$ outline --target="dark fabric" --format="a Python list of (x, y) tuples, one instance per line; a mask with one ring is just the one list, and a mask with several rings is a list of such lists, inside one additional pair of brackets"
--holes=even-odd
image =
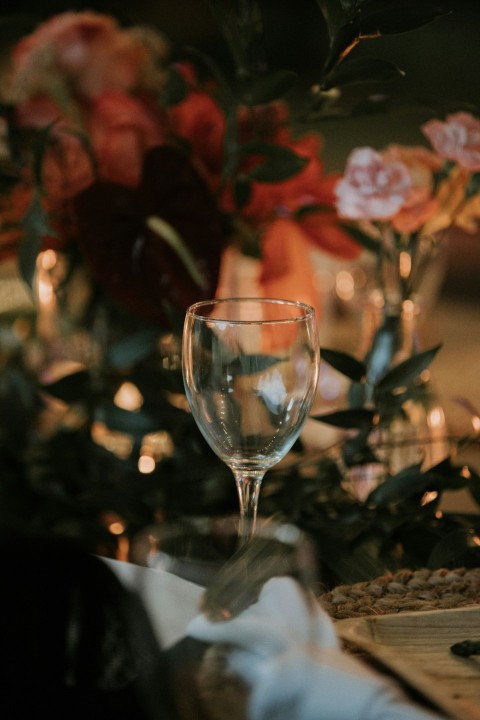
[(0, 570), (2, 581), (0, 596), (0, 651), (3, 657), (0, 666), (0, 717), (10, 720), (38, 717), (96, 720), (174, 720), (176, 715), (171, 691), (172, 679), (169, 664), (157, 645), (146, 611), (139, 597), (125, 589), (111, 569), (99, 559), (84, 552), (64, 540), (10, 537), (0, 539)]

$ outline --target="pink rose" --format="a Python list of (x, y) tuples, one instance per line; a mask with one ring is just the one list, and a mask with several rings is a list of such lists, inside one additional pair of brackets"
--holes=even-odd
[(461, 166), (471, 171), (480, 171), (480, 120), (465, 112), (460, 112), (447, 116), (446, 121), (432, 120), (422, 125), (422, 131), (429, 140), (436, 151), (443, 159), (456, 161)]
[(404, 163), (395, 159), (385, 156), (369, 147), (362, 147), (354, 150), (349, 156), (345, 174), (335, 188), (338, 212), (341, 217), (356, 220), (362, 219), (369, 220), (389, 219), (402, 207), (407, 198), (412, 186), (412, 181), (408, 169)]
[(84, 98), (93, 98), (108, 89), (131, 91), (161, 83), (162, 74), (155, 68), (156, 60), (166, 55), (166, 44), (162, 37), (152, 31), (127, 30), (120, 28), (114, 19), (109, 16), (89, 11), (62, 13), (43, 23), (31, 34), (19, 41), (14, 50), (13, 59), (12, 86), (16, 95), (22, 100), (42, 95), (53, 95), (63, 84), (65, 91)]

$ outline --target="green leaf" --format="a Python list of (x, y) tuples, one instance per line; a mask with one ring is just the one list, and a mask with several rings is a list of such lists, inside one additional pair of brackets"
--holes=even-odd
[(342, 456), (344, 464), (348, 467), (353, 467), (359, 465), (372, 464), (380, 462), (373, 451), (368, 442), (368, 438), (371, 429), (370, 426), (360, 428), (359, 432), (353, 437), (349, 437), (344, 440), (342, 451)]
[(252, 190), (251, 183), (247, 177), (240, 176), (235, 179), (234, 186), (234, 195), (236, 204), (239, 209), (243, 208), (250, 200)]
[(376, 385), (376, 390), (381, 393), (386, 392), (390, 392), (398, 388), (407, 387), (418, 378), (421, 373), (428, 367), (441, 347), (440, 344), (432, 348), (416, 354), (393, 368), (388, 372), (384, 376)]
[(332, 70), (341, 60), (347, 56), (359, 41), (359, 37), (360, 29), (357, 22), (352, 22), (341, 27), (336, 34), (334, 38), (324, 66), (324, 77), (328, 77)]
[(428, 566), (435, 569), (444, 567), (463, 566), (465, 563), (465, 556), (471, 554), (472, 552), (476, 555), (480, 554), (480, 549), (478, 545), (475, 530), (468, 528), (461, 528), (449, 533), (439, 541), (432, 552), (428, 561)]
[(404, 501), (411, 496), (421, 493), (432, 486), (432, 479), (423, 473), (419, 464), (404, 469), (395, 475), (389, 478), (374, 490), (370, 494), (367, 500), (368, 505), (378, 508), (384, 507)]
[(360, 245), (364, 248), (376, 254), (380, 254), (382, 247), (381, 242), (377, 239), (372, 237), (365, 233), (355, 226), (345, 222), (340, 222), (339, 224), (342, 229), (346, 232)]
[(173, 106), (178, 104), (184, 100), (187, 94), (187, 85), (184, 76), (174, 67), (170, 67), (169, 70), (166, 83), (162, 93), (161, 101), (164, 106), (167, 107)]
[(237, 73), (240, 77), (246, 75), (251, 67), (257, 67), (258, 63), (255, 51), (258, 48), (262, 33), (262, 16), (259, 4), (256, 0), (251, 0), (233, 3), (222, 0), (207, 0), (218, 27), (222, 32), (235, 62)]
[(400, 3), (396, 0), (366, 0), (362, 3), (361, 14), (361, 37), (374, 37), (382, 35), (409, 32), (425, 25), (451, 12), (440, 7), (436, 1), (423, 0), (419, 2), (415, 0), (404, 0)]
[(149, 356), (153, 351), (158, 340), (158, 331), (152, 328), (139, 331), (124, 337), (120, 340), (111, 344), (108, 348), (107, 355), (107, 360), (113, 368), (121, 369), (133, 365)]
[(46, 150), (49, 144), (50, 138), (55, 122), (54, 122), (39, 130), (35, 135), (35, 140), (33, 150), (33, 175), (35, 184), (39, 188), (43, 188), (43, 162)]
[(385, 318), (380, 328), (376, 331), (372, 341), (371, 348), (368, 353), (366, 359), (368, 370), (368, 380), (370, 384), (374, 385), (385, 375), (390, 367), (395, 352), (398, 346), (399, 326), (399, 321), (397, 315), (392, 315)]
[(43, 384), (42, 387), (47, 393), (63, 401), (68, 404), (79, 402), (88, 398), (90, 389), (90, 374), (85, 370), (81, 370), (63, 377), (53, 383)]
[(22, 226), (25, 233), (20, 245), (18, 257), (19, 268), (21, 276), (30, 287), (33, 288), (33, 281), (36, 269), (36, 264), (38, 256), (42, 248), (44, 235), (56, 236), (55, 231), (49, 226), (48, 217), (42, 205), (39, 191), (35, 192), (31, 203), (22, 221)]
[(319, 7), (326, 24), (328, 31), (329, 37), (333, 38), (336, 34), (341, 26), (345, 24), (346, 16), (343, 6), (345, 3), (346, 7), (346, 11), (350, 11), (353, 4), (353, 2), (343, 3), (336, 0), (317, 0), (317, 4)]
[(347, 429), (352, 429), (364, 426), (372, 426), (375, 415), (375, 412), (371, 410), (363, 408), (352, 408), (333, 412), (322, 415), (313, 415), (314, 418), (336, 427)]
[(150, 216), (146, 222), (147, 226), (159, 237), (163, 239), (176, 253), (190, 275), (192, 279), (200, 289), (205, 289), (208, 285), (208, 281), (199, 269), (194, 257), (189, 251), (188, 247), (172, 225), (162, 218), (155, 216)]
[(206, 54), (194, 47), (190, 47), (185, 48), (185, 52), (193, 57), (207, 68), (215, 82), (218, 96), (220, 101), (228, 114), (235, 106), (235, 99), (229, 83), (219, 66)]
[(480, 476), (472, 467), (468, 467), (469, 476), (466, 480), (469, 492), (472, 497), (480, 507)]
[(285, 70), (281, 70), (274, 73), (256, 77), (248, 83), (248, 88), (242, 92), (242, 99), (245, 104), (252, 106), (263, 104), (267, 104), (285, 96), (286, 93), (291, 90), (296, 83), (297, 79), (297, 75), (293, 71)]
[(352, 84), (371, 82), (382, 82), (391, 80), (405, 75), (405, 72), (392, 62), (381, 59), (362, 57), (364, 58), (352, 59), (348, 58), (340, 63), (328, 74), (323, 83), (323, 89), (326, 90), (336, 87)]
[(468, 184), (466, 188), (465, 195), (467, 199), (473, 196), (478, 194), (480, 191), (480, 172), (476, 172), (471, 175)]
[(328, 348), (321, 348), (321, 359), (328, 363), (332, 367), (355, 382), (360, 382), (364, 380), (367, 373), (367, 369), (365, 364), (354, 357), (344, 352), (335, 350)]
[(110, 430), (125, 432), (137, 437), (141, 437), (149, 432), (155, 431), (158, 427), (150, 415), (142, 411), (132, 412), (118, 407), (111, 403), (105, 403), (97, 408), (96, 419), (104, 423)]
[(259, 141), (244, 144), (240, 150), (240, 155), (256, 155), (263, 156), (264, 160), (257, 165), (248, 173), (248, 177), (259, 182), (270, 183), (280, 182), (288, 179), (296, 175), (304, 168), (308, 161), (306, 158), (300, 156), (288, 148), (280, 145)]

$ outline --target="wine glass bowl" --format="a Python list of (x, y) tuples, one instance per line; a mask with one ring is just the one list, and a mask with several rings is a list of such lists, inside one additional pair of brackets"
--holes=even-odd
[(232, 469), (238, 489), (241, 521), (240, 534), (246, 540), (254, 531), (260, 486), (265, 472), (283, 458), (297, 440), (314, 400), (319, 370), (319, 351), (315, 313), (312, 307), (298, 302), (273, 299), (228, 298), (196, 303), (187, 310), (184, 326), (182, 356), (184, 381), (187, 397), (194, 419), (212, 450)]

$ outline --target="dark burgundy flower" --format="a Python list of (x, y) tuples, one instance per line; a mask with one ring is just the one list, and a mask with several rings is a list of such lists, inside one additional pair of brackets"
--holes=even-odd
[[(145, 155), (141, 183), (136, 189), (109, 182), (97, 182), (78, 195), (75, 201), (79, 247), (94, 278), (111, 297), (131, 311), (160, 325), (169, 324), (164, 302), (176, 309), (184, 310), (193, 302), (213, 296), (216, 289), (221, 256), (225, 243), (221, 215), (210, 191), (185, 154), (175, 147), (165, 145), (153, 149)], [(192, 256), (205, 283), (200, 287), (174, 249), (146, 224), (151, 217), (158, 217), (174, 229)]]

